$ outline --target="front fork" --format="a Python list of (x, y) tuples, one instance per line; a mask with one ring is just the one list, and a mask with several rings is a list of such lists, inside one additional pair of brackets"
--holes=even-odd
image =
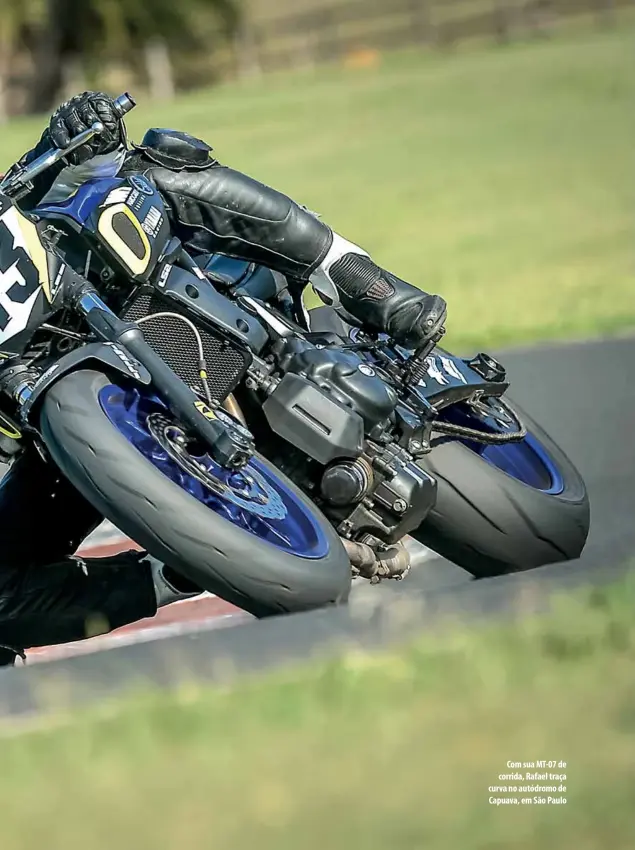
[(195, 393), (182, 381), (146, 341), (141, 330), (135, 323), (123, 321), (110, 310), (92, 287), (86, 286), (76, 301), (76, 309), (82, 314), (97, 337), (104, 341), (120, 345), (148, 370), (155, 388), (175, 416), (192, 430), (209, 448), (213, 459), (223, 467), (240, 468), (248, 462), (254, 452), (254, 446), (244, 434), (228, 427), (216, 417), (215, 413), (197, 397)]
[[(243, 431), (232, 428), (221, 422), (212, 409), (202, 401), (173, 371), (146, 341), (140, 328), (134, 323), (123, 321), (104, 303), (92, 286), (83, 281), (72, 294), (71, 302), (74, 309), (83, 316), (96, 337), (101, 341), (116, 346), (122, 354), (126, 352), (130, 355), (127, 372), (133, 379), (141, 376), (135, 374), (135, 360), (146, 369), (157, 392), (177, 419), (199, 437), (208, 448), (213, 459), (224, 468), (241, 468), (249, 461), (255, 449), (252, 442)], [(33, 382), (33, 375), (26, 369), (19, 367), (12, 381), (11, 394), (18, 403), (23, 417), (27, 417), (34, 401), (34, 395), (38, 390), (46, 392), (47, 387)], [(46, 378), (46, 372), (41, 380)]]

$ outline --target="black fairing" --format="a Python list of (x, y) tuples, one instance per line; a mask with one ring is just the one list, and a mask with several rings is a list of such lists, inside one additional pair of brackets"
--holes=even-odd
[(268, 341), (268, 335), (260, 323), (252, 316), (244, 311), (235, 303), (216, 291), (211, 284), (200, 280), (185, 270), (172, 266), (167, 277), (162, 280), (159, 288), (167, 298), (173, 299), (185, 308), (203, 320), (221, 328), (248, 346), (252, 352), (259, 353)]
[(351, 408), (362, 417), (367, 431), (372, 430), (375, 425), (385, 422), (395, 409), (398, 399), (396, 392), (376, 375), (373, 369), (362, 361), (356, 354), (333, 347), (318, 348), (303, 340), (295, 340), (286, 343), (290, 350), (283, 359), (284, 371), (300, 375), (317, 385), (334, 400)]

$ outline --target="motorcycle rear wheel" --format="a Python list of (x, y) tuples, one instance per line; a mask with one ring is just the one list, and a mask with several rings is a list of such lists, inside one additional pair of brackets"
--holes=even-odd
[[(590, 520), (589, 499), (583, 479), (568, 457), (540, 426), (514, 404), (528, 430), (528, 444), (536, 456), (536, 470), (527, 469), (525, 465), (531, 458), (530, 452), (517, 463), (518, 457), (508, 459), (504, 452), (493, 452), (494, 463), (458, 441), (445, 442), (418, 463), (438, 481), (436, 506), (413, 535), (415, 539), (478, 578), (528, 570), (552, 563), (574, 560), (580, 556), (588, 536)], [(515, 444), (507, 444), (512, 452)]]

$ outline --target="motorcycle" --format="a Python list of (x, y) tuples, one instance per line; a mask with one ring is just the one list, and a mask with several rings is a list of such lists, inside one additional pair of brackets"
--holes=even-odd
[[(220, 255), (191, 254), (172, 233), (161, 196), (145, 176), (94, 177), (63, 201), (42, 203), (28, 215), (14, 204), (31, 188), (31, 179), (103, 130), (97, 123), (62, 150), (52, 150), (0, 181), (0, 358), (5, 361), (0, 378), (0, 451), (7, 459), (32, 442), (100, 512), (138, 544), (200, 586), (259, 617), (346, 602), (353, 578), (403, 580), (411, 567), (407, 534), (481, 578), (578, 557), (588, 536), (589, 508), (584, 482), (570, 461), (544, 431), (505, 397), (509, 386), (503, 366), (486, 354), (461, 359), (439, 347), (441, 334), (418, 352), (407, 351), (384, 335), (367, 333), (338, 304), (306, 311), (278, 272)], [(127, 94), (115, 100), (121, 117), (135, 105)]]

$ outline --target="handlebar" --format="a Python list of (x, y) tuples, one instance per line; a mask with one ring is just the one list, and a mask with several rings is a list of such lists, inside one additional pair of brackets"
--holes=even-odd
[[(32, 180), (53, 165), (90, 141), (97, 135), (103, 132), (105, 128), (101, 122), (97, 121), (89, 128), (72, 139), (69, 145), (64, 148), (52, 148), (22, 168), (7, 174), (0, 182), (0, 191), (13, 198), (17, 199), (32, 189)], [(120, 119), (135, 107), (136, 103), (128, 93), (124, 93), (113, 100), (113, 108), (116, 115)]]
[(136, 106), (136, 101), (132, 98), (130, 94), (126, 92), (114, 99), (113, 108), (119, 119), (121, 119)]

